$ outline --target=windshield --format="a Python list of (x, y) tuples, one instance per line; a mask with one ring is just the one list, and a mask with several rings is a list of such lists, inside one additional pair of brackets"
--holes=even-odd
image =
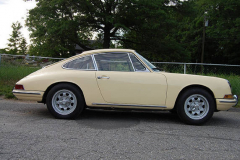
[(160, 70), (146, 59), (142, 56), (136, 52), (137, 56), (150, 68), (155, 72), (160, 72)]

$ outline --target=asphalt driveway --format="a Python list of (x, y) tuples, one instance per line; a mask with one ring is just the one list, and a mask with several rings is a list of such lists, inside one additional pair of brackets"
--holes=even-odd
[(0, 159), (92, 159), (114, 159), (118, 160), (123, 159), (134, 159), (138, 160), (143, 159), (194, 159), (198, 160), (207, 159), (236, 159), (240, 159), (240, 109), (234, 108), (228, 111), (215, 113), (211, 121), (202, 126), (192, 126), (183, 124), (176, 115), (166, 112), (159, 112), (155, 113), (149, 112), (128, 112), (96, 111), (86, 111), (82, 116), (75, 120), (61, 120), (53, 118), (48, 111), (45, 105), (36, 103), (12, 100), (5, 100), (0, 98)]

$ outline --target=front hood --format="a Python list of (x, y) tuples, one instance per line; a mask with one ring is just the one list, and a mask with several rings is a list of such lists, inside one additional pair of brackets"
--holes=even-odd
[(160, 73), (166, 76), (166, 78), (170, 77), (169, 78), (173, 77), (176, 78), (181, 78), (178, 80), (184, 80), (182, 79), (186, 80), (190, 79), (191, 80), (195, 80), (193, 81), (198, 80), (214, 80), (227, 81), (227, 80), (222, 78), (210, 76), (197, 75), (189, 74), (172, 73), (171, 73), (165, 72), (157, 72)]
[(163, 72), (157, 72), (160, 74), (164, 75), (166, 78), (168, 86), (168, 89), (172, 88), (173, 89), (177, 89), (180, 91), (185, 88), (191, 86), (202, 86), (207, 88), (212, 91), (215, 96), (215, 98), (223, 98), (224, 94), (231, 94), (231, 89), (229, 85), (227, 80), (222, 78), (207, 76), (196, 75), (186, 74), (171, 73)]

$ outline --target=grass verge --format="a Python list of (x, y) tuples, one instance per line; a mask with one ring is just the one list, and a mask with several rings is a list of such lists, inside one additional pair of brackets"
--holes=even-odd
[(4, 95), (6, 99), (7, 98), (14, 98), (14, 95), (12, 94), (12, 90), (14, 87), (17, 81), (18, 81), (24, 77), (35, 71), (39, 69), (40, 68), (32, 67), (22, 66), (4, 65), (5, 66), (0, 66), (0, 95)]

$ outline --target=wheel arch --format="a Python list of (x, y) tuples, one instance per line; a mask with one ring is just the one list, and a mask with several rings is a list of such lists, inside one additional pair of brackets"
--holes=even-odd
[(68, 82), (62, 81), (64, 82), (58, 82), (54, 83), (49, 86), (48, 87), (44, 93), (41, 103), (47, 104), (46, 103), (46, 99), (49, 92), (54, 86), (61, 84), (70, 84), (78, 88), (81, 93), (83, 96), (84, 102), (86, 106), (85, 98), (82, 90), (77, 84), (76, 84), (72, 82)]
[(216, 108), (216, 104), (215, 97), (212, 91), (212, 90), (205, 86), (201, 85), (193, 84), (195, 85), (190, 85), (183, 88), (179, 93), (175, 102), (175, 104), (173, 110), (175, 110), (177, 106), (177, 103), (179, 99), (180, 95), (186, 91), (191, 88), (200, 88), (205, 90), (211, 95), (214, 100), (214, 103), (215, 111), (217, 111)]

